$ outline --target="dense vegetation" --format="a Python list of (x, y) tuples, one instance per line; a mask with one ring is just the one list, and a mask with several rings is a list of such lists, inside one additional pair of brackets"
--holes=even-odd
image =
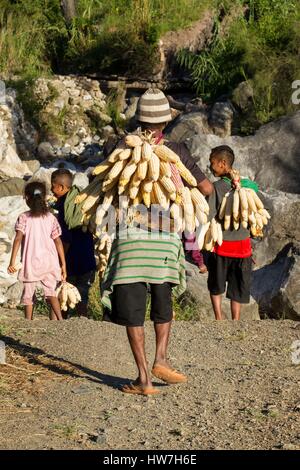
[(146, 77), (154, 70), (158, 55), (157, 46), (159, 38), (166, 31), (181, 28), (200, 18), (205, 9), (209, 8), (215, 13), (215, 26), (213, 36), (201, 53), (197, 54), (182, 50), (178, 55), (178, 63), (191, 74), (196, 93), (210, 102), (221, 95), (230, 95), (239, 83), (246, 80), (254, 88), (253, 104), (246, 114), (246, 119), (242, 124), (242, 131), (250, 132), (260, 124), (297, 109), (291, 102), (292, 81), (300, 78), (300, 2), (296, 0), (90, 0), (76, 0), (76, 15), (68, 22), (63, 14), (60, 0), (0, 0), (0, 76), (7, 79), (16, 76), (24, 82), (41, 75), (75, 72), (84, 73), (97, 71), (109, 75), (113, 74)]

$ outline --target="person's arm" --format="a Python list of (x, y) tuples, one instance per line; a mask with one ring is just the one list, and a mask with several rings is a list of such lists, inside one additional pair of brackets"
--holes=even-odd
[(23, 239), (24, 235), (21, 231), (17, 231), (15, 237), (13, 244), (11, 258), (10, 257), (10, 262), (8, 268), (8, 272), (11, 273), (11, 274), (16, 272), (15, 265), (16, 258)]
[(184, 144), (179, 144), (169, 143), (170, 148), (176, 153), (178, 154), (182, 162), (195, 178), (197, 182), (197, 187), (201, 193), (205, 196), (211, 195), (214, 191), (213, 185), (201, 170), (196, 163), (194, 159), (191, 155), (186, 145)]
[(206, 178), (205, 179), (198, 183), (197, 187), (204, 196), (208, 196), (212, 195), (214, 191), (214, 187), (212, 183)]
[(56, 248), (60, 261), (61, 266), (62, 280), (65, 281), (67, 277), (66, 266), (65, 256), (64, 249), (62, 242), (60, 238), (61, 237), (58, 237), (54, 239), (54, 241)]

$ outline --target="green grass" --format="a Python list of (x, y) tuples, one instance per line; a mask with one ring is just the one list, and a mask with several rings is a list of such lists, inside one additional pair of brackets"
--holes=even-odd
[(190, 71), (197, 93), (209, 102), (224, 94), (230, 95), (238, 84), (242, 81), (249, 81), (254, 90), (253, 108), (241, 120), (240, 130), (244, 133), (253, 132), (258, 126), (282, 115), (296, 111), (297, 107), (291, 103), (292, 82), (300, 77), (299, 47), (300, 37), (300, 3), (292, 0), (251, 0), (247, 1), (237, 0), (227, 0), (224, 4), (224, 9), (227, 15), (226, 27), (222, 26), (218, 19), (215, 20), (215, 34), (207, 48), (198, 55), (185, 50), (180, 51), (178, 55), (179, 64)]

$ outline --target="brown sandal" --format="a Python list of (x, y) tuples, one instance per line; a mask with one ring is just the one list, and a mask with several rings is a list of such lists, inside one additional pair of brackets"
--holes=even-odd
[(187, 376), (179, 372), (174, 369), (169, 368), (165, 366), (159, 365), (155, 365), (157, 366), (154, 366), (151, 372), (154, 376), (165, 382), (170, 384), (185, 383), (188, 381)]
[(155, 387), (145, 387), (139, 384), (130, 383), (123, 386), (120, 390), (124, 393), (135, 394), (147, 396), (148, 395), (154, 395), (159, 393), (159, 390), (154, 388)]

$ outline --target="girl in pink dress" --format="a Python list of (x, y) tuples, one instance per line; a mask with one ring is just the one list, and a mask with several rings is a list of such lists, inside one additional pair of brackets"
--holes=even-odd
[(36, 285), (41, 284), (47, 301), (52, 307), (50, 315), (50, 320), (63, 320), (59, 303), (55, 291), (58, 282), (66, 279), (66, 266), (63, 246), (60, 237), (61, 233), (61, 229), (55, 217), (49, 210), (46, 203), (46, 187), (44, 183), (40, 182), (31, 182), (25, 186), (25, 200), (30, 209), (19, 216), (15, 226), (16, 234), (13, 244), (11, 257), (8, 272), (13, 273), (17, 271), (15, 264), (18, 251), (21, 245), (21, 255), (22, 267), (19, 272), (19, 280), (23, 282), (24, 286), (22, 297), (22, 302), (25, 306), (25, 319), (32, 320), (33, 315), (33, 301)]

